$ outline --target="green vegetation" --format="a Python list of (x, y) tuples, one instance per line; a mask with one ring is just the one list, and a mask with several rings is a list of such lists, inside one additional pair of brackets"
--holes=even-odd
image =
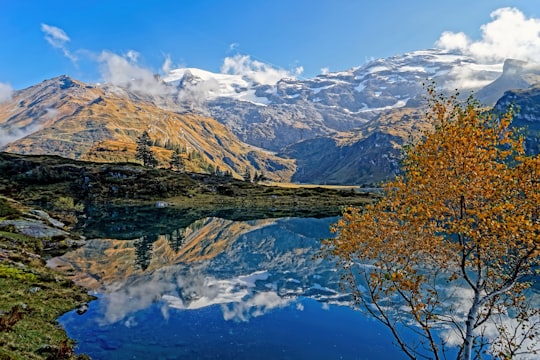
[(59, 211), (65, 211), (82, 212), (84, 209), (84, 205), (81, 203), (75, 204), (75, 202), (73, 198), (68, 196), (59, 196), (54, 202), (54, 208)]
[[(19, 233), (11, 223), (7, 222), (0, 225), (0, 359), (84, 359), (86, 356), (75, 356), (73, 350), (74, 344), (57, 324), (56, 319), (64, 313), (92, 299), (86, 292), (86, 290), (76, 286), (68, 279), (46, 267), (45, 260), (46, 255), (43, 251), (45, 242), (50, 244), (55, 239), (40, 239)], [(9, 198), (0, 197), (0, 220), (13, 220), (32, 217), (25, 216), (25, 206)], [(57, 202), (63, 211), (77, 209), (72, 198), (57, 197)]]
[(180, 154), (180, 149), (176, 148), (171, 155), (170, 164), (171, 169), (178, 171), (183, 171), (185, 170), (185, 166), (184, 159), (182, 158)]
[[(0, 219), (36, 218), (26, 214), (28, 206), (46, 209), (49, 213), (69, 226), (75, 226), (82, 212), (88, 213), (97, 226), (87, 219), (84, 228), (98, 232), (98, 226), (107, 216), (105, 209), (126, 209), (126, 215), (140, 216), (132, 221), (145, 227), (168, 226), (154, 222), (158, 211), (160, 219), (170, 218), (176, 229), (180, 220), (192, 221), (207, 216), (219, 216), (231, 219), (243, 219), (247, 217), (316, 216), (337, 215), (342, 207), (348, 205), (361, 206), (372, 201), (375, 196), (369, 193), (361, 193), (316, 187), (309, 188), (266, 186), (235, 179), (218, 169), (213, 169), (214, 175), (189, 173), (146, 167), (132, 163), (95, 163), (70, 160), (54, 156), (29, 156), (0, 153), (0, 214)], [(44, 248), (64, 248), (63, 239), (38, 239), (17, 232), (15, 226), (4, 223), (0, 230), (0, 359), (74, 359), (73, 343), (56, 323), (56, 319), (62, 314), (92, 299), (85, 291), (45, 266)], [(167, 204), (167, 209), (155, 208), (156, 200)], [(128, 211), (135, 206), (139, 211)], [(180, 170), (180, 162), (174, 166)], [(104, 214), (102, 219), (95, 214)]]
[(0, 197), (0, 219), (3, 218), (8, 218), (6, 219), (20, 217), (22, 214), (19, 210), (9, 204), (8, 200), (6, 198)]
[(154, 154), (150, 148), (152, 142), (149, 135), (147, 131), (145, 131), (137, 138), (136, 142), (137, 146), (136, 151), (135, 158), (142, 161), (145, 167), (155, 167), (159, 164)]
[(222, 209), (226, 207), (272, 208), (276, 210), (317, 210), (328, 211), (330, 215), (337, 214), (342, 206), (352, 205), (359, 206), (372, 201), (375, 196), (370, 193), (362, 193), (323, 188), (292, 188), (261, 185), (243, 181), (227, 176), (177, 172), (166, 169), (150, 169), (134, 163), (97, 163), (76, 161), (53, 156), (27, 156), (4, 153), (0, 153), (0, 193), (22, 202), (41, 206), (51, 211), (60, 211), (55, 204), (60, 198), (64, 207), (72, 208), (69, 198), (73, 199), (73, 210), (78, 210), (77, 206), (92, 204), (140, 205), (151, 204), (156, 200), (165, 201), (171, 205), (185, 208), (202, 206), (208, 209)]
[(92, 299), (86, 292), (86, 290), (76, 286), (61, 275), (46, 267), (41, 240), (16, 233), (13, 228), (5, 227), (0, 233), (0, 359), (82, 359), (86, 356), (75, 356), (73, 350), (74, 344), (57, 324), (56, 319), (64, 313)]

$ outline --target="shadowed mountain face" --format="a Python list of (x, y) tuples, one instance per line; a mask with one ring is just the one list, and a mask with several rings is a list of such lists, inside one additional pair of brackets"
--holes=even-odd
[[(229, 171), (238, 178), (247, 172), (262, 173), (271, 179), (313, 183), (348, 184), (373, 184), (392, 176), (399, 170), (400, 147), (419, 131), (427, 128), (424, 119), (423, 84), (432, 80), (439, 86), (451, 89), (460, 88), (462, 95), (473, 89), (481, 102), (491, 106), (508, 90), (527, 88), (540, 80), (540, 66), (516, 60), (507, 60), (504, 65), (482, 65), (461, 54), (434, 50), (425, 50), (372, 61), (360, 67), (301, 80), (283, 79), (272, 85), (258, 83), (255, 79), (229, 74), (216, 74), (196, 69), (177, 69), (156, 82), (157, 91), (139, 86), (88, 85), (63, 76), (14, 93), (12, 100), (0, 104), (0, 149), (27, 154), (56, 154), (72, 158), (102, 161), (129, 161), (134, 159), (136, 138), (145, 130), (149, 132), (157, 158), (162, 166), (167, 166), (173, 149), (181, 149), (189, 171)], [(522, 106), (518, 122), (533, 128), (532, 142), (538, 117), (535, 106)], [(531, 97), (525, 92), (515, 91), (512, 98)], [(535, 145), (529, 145), (530, 151), (537, 151)]]
[(501, 112), (507, 109), (508, 106), (512, 106), (516, 111), (514, 118), (514, 125), (525, 130), (526, 139), (525, 143), (526, 149), (529, 154), (536, 154), (540, 153), (540, 83), (525, 89), (519, 90), (517, 89), (508, 91), (500, 98), (495, 107), (496, 110)]

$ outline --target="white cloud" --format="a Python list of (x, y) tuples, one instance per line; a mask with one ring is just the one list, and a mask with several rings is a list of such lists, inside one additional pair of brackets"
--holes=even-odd
[(532, 18), (528, 18), (519, 10), (515, 8), (500, 8), (491, 13), (492, 21), (481, 26), (482, 36), (480, 40), (475, 41), (471, 39), (463, 33), (444, 32), (435, 45), (443, 49), (452, 50), (460, 50), (479, 61), (490, 63), (494, 63), (501, 62), (508, 58), (514, 58), (523, 60), (536, 61), (540, 60), (540, 19)]
[(41, 129), (38, 125), (32, 125), (23, 128), (6, 130), (0, 130), (0, 147), (4, 146), (19, 139), (23, 138)]
[(132, 50), (129, 50), (126, 54), (126, 58), (133, 63), (136, 63), (138, 60), (140, 55), (141, 54), (136, 51)]
[(298, 66), (293, 69), (293, 75), (294, 73), (295, 77), (297, 77), (301, 76), (301, 75), (304, 71), (304, 67), (302, 66)]
[(10, 100), (12, 96), (13, 92), (13, 88), (9, 84), (5, 83), (0, 83), (0, 103)]
[(320, 69), (321, 74), (323, 75), (327, 75), (330, 71), (329, 67), (324, 67)]
[(479, 89), (491, 83), (499, 76), (502, 71), (502, 63), (497, 69), (481, 71), (473, 64), (462, 64), (453, 68), (448, 74), (448, 78), (444, 83), (444, 87), (450, 90), (461, 89)]
[(238, 49), (239, 45), (239, 43), (235, 43), (237, 42), (229, 44), (229, 49), (227, 49), (231, 52), (232, 52)]
[(71, 40), (64, 30), (60, 29), (60, 28), (42, 23), (41, 28), (42, 32), (44, 32), (46, 41), (55, 48), (62, 50), (63, 54), (75, 64), (77, 60), (76, 56), (71, 53), (65, 44)]
[(208, 99), (210, 93), (218, 93), (220, 89), (220, 83), (215, 79), (207, 79), (207, 80), (194, 83), (189, 86), (185, 87), (180, 91), (178, 92), (177, 97), (180, 102), (187, 104), (189, 104), (191, 110), (197, 110), (201, 112), (205, 113), (206, 109), (204, 105), (206, 100)]
[(162, 83), (161, 83), (151, 71), (138, 65), (137, 60), (139, 56), (137, 52), (133, 51), (129, 51), (126, 55), (122, 56), (108, 51), (103, 51), (97, 59), (101, 64), (101, 74), (104, 81), (116, 85), (121, 86), (133, 91), (150, 95), (160, 95), (168, 93), (170, 90)]
[(221, 70), (222, 73), (227, 74), (240, 75), (256, 83), (261, 84), (273, 85), (283, 78), (295, 78), (303, 72), (303, 68), (300, 66), (290, 71), (279, 69), (268, 64), (257, 60), (253, 60), (247, 55), (237, 55), (225, 58)]
[(469, 46), (470, 41), (465, 33), (462, 32), (456, 33), (448, 31), (443, 33), (437, 42), (436, 45), (441, 48), (451, 50), (455, 50), (466, 51)]
[(166, 55), (165, 58), (164, 62), (162, 66), (162, 71), (165, 75), (169, 73), (172, 69), (173, 64), (172, 63), (171, 57), (168, 55)]

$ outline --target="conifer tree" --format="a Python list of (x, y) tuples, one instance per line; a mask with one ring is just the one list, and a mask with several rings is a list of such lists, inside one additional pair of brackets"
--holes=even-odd
[(143, 162), (143, 166), (148, 167), (156, 167), (158, 163), (157, 159), (156, 159), (154, 154), (150, 147), (153, 144), (147, 131), (146, 130), (137, 138), (136, 143), (137, 144), (135, 158)]
[(178, 171), (183, 171), (185, 170), (185, 166), (184, 159), (180, 156), (180, 152), (178, 148), (176, 148), (173, 152), (171, 156), (170, 163), (171, 168), (174, 170), (174, 169)]
[(249, 168), (247, 168), (243, 176), (244, 181), (251, 182), (252, 180), (251, 172)]

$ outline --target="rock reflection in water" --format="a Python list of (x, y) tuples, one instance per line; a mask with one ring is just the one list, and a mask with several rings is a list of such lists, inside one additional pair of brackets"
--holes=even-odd
[(60, 319), (69, 334), (80, 342), (79, 351), (88, 353), (94, 358), (210, 358), (355, 358), (360, 355), (365, 358), (396, 358), (400, 355), (390, 347), (391, 342), (379, 325), (347, 307), (336, 307), (332, 304), (348, 304), (349, 298), (338, 290), (338, 275), (331, 264), (315, 258), (322, 238), (331, 236), (328, 228), (336, 219), (293, 218), (234, 221), (217, 218), (204, 218), (189, 226), (176, 229), (167, 234), (145, 234), (133, 240), (94, 239), (82, 248), (54, 260), (51, 264), (73, 270), (76, 281), (96, 291), (99, 299), (91, 304), (88, 313), (80, 317), (70, 312)]
[[(162, 300), (164, 305), (182, 309), (194, 309), (216, 304), (238, 304), (235, 306), (223, 306), (224, 316), (230, 318), (245, 319), (250, 313), (259, 314), (269, 309), (287, 304), (291, 297), (306, 296), (325, 301), (341, 301), (345, 298), (337, 292), (337, 276), (331, 264), (315, 259), (322, 238), (330, 236), (329, 226), (335, 219), (315, 219), (303, 218), (255, 220), (242, 222), (207, 217), (185, 228), (177, 229), (170, 234), (153, 235), (148, 234), (134, 240), (94, 239), (82, 248), (54, 260), (53, 265), (73, 268), (77, 282), (102, 294), (99, 304), (103, 307), (104, 323), (120, 321), (131, 313), (144, 309), (157, 300)], [(257, 308), (252, 313), (248, 307)]]

